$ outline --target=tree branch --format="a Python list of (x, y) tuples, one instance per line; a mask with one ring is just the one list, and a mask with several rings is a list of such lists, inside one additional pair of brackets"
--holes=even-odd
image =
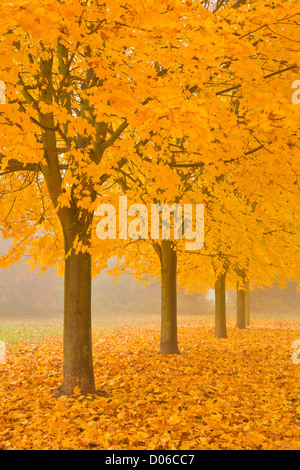
[(103, 144), (104, 149), (108, 148), (110, 146), (120, 137), (122, 133), (128, 126), (128, 125), (127, 121), (124, 121), (113, 134), (108, 140), (106, 140)]

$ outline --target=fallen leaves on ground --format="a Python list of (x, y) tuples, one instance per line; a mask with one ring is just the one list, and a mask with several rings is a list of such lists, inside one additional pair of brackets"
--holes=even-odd
[(218, 340), (213, 337), (213, 320), (188, 319), (179, 321), (179, 343), (181, 355), (171, 356), (158, 354), (159, 332), (157, 326), (113, 328), (102, 329), (94, 332), (94, 365), (97, 388), (105, 394), (83, 397), (77, 389), (72, 397), (54, 398), (50, 392), (60, 385), (62, 374), (62, 339), (60, 334), (37, 341), (21, 341), (16, 345), (7, 344), (7, 363), (0, 366), (0, 449), (149, 449), (183, 449), (300, 449), (300, 365), (294, 365), (291, 359), (293, 341), (300, 339), (300, 322), (296, 320), (253, 320), (250, 328), (239, 330), (235, 328), (233, 318), (229, 323), (228, 340)]

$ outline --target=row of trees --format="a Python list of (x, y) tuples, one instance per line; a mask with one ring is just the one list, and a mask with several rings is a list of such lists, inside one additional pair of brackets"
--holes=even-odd
[[(260, 285), (299, 276), (296, 254), (299, 244), (299, 181), (299, 162), (296, 157), (299, 112), (290, 101), (291, 78), (297, 71), (297, 30), (300, 9), (295, 0), (274, 3), (258, 0), (248, 5), (244, 2), (156, 1), (151, 0), (101, 3), (97, 0), (47, 0), (28, 2), (1, 3), (0, 29), (1, 79), (6, 82), (7, 103), (1, 106), (1, 230), (4, 238), (14, 238), (13, 246), (0, 262), (5, 268), (26, 253), (31, 255), (34, 266), (55, 267), (65, 274), (64, 336), (64, 378), (59, 393), (72, 394), (76, 385), (85, 393), (95, 393), (91, 333), (91, 281), (115, 254), (119, 257), (118, 274), (129, 268), (139, 277), (152, 275), (161, 279), (162, 293), (161, 352), (177, 353), (176, 298), (177, 285), (199, 292), (216, 285), (217, 336), (225, 336), (225, 278), (230, 288), (238, 282), (239, 313), (244, 311), (246, 283)], [(147, 204), (200, 203), (205, 204), (205, 245), (201, 251), (186, 253), (183, 240), (140, 240), (134, 244), (122, 239), (100, 241), (96, 234), (97, 219), (94, 215), (100, 203), (116, 201), (122, 193), (129, 201)]]

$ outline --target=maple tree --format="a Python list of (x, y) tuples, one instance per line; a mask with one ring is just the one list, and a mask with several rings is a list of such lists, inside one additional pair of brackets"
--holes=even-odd
[[(234, 268), (239, 279), (237, 293), (237, 327), (244, 328), (249, 322), (249, 282), (246, 278), (245, 266), (254, 283), (262, 285), (270, 282), (278, 277), (282, 280), (294, 277), (299, 279), (298, 267), (293, 257), (289, 258), (292, 249), (295, 255), (299, 248), (299, 236), (297, 206), (297, 202), (299, 191), (298, 176), (299, 168), (297, 161), (291, 156), (290, 148), (298, 149), (295, 139), (297, 132), (295, 126), (291, 133), (286, 132), (281, 126), (277, 126), (282, 134), (277, 136), (275, 126), (271, 124), (272, 132), (266, 132), (269, 138), (269, 142), (274, 148), (274, 155), (281, 155), (280, 162), (277, 157), (272, 168), (270, 164), (271, 158), (264, 151), (271, 153), (263, 144), (244, 153), (252, 156), (247, 161), (244, 175), (240, 173), (231, 187), (239, 199), (238, 192), (246, 193), (248, 204), (252, 203), (253, 218), (245, 224), (243, 212), (240, 219), (241, 224), (236, 231), (232, 230), (228, 233), (230, 240), (229, 247), (231, 252), (229, 258), (233, 256), (230, 264), (235, 266), (234, 258), (238, 259), (238, 266)], [(280, 75), (294, 69), (292, 65), (278, 70), (270, 71), (263, 78), (268, 79), (268, 85), (274, 86), (274, 102), (272, 106), (270, 96), (266, 94), (266, 106), (275, 107), (270, 119), (285, 120), (289, 126), (291, 118), (298, 116), (297, 111), (290, 106), (290, 97), (288, 93), (292, 80)], [(289, 50), (288, 43), (297, 42), (295, 35), (288, 36), (283, 33), (284, 27), (280, 31), (269, 24), (266, 16), (260, 15), (263, 20), (258, 28), (245, 34), (245, 38), (250, 35), (257, 51), (256, 58), (262, 56), (271, 63), (277, 60), (259, 51), (259, 46), (274, 41), (273, 47), (278, 53)], [(223, 267), (215, 283), (216, 297), (216, 337), (226, 337), (225, 300), (225, 281), (228, 268)], [(262, 111), (257, 102), (253, 103), (247, 102), (247, 92), (240, 95), (236, 94), (237, 89), (242, 88), (243, 84), (230, 86), (224, 91), (230, 95), (235, 112), (239, 116), (245, 99), (244, 115)], [(240, 248), (242, 231), (240, 227), (246, 227), (247, 237), (250, 241), (251, 253), (247, 254), (246, 243), (242, 252)], [(298, 25), (297, 20), (297, 11), (292, 12), (290, 25), (296, 34)], [(280, 13), (281, 4), (271, 5), (267, 3), (263, 7), (265, 13), (269, 6)], [(251, 235), (252, 224), (259, 225), (264, 228), (259, 236), (257, 230)], [(285, 105), (285, 114), (280, 118), (275, 118), (276, 107), (281, 110)], [(274, 265), (274, 258), (278, 256), (279, 251), (283, 260), (279, 267)], [(274, 218), (274, 208), (270, 206), (269, 201), (277, 201), (277, 213)], [(285, 147), (284, 151), (276, 150), (275, 146), (279, 143), (279, 138)], [(247, 30), (246, 24), (251, 25), (252, 21), (247, 15), (242, 25)], [(286, 86), (285, 101), (281, 98), (278, 103), (278, 97)], [(259, 245), (267, 238), (269, 246), (267, 250)], [(239, 219), (238, 213), (229, 212), (227, 207), (227, 215)], [(268, 129), (259, 125), (258, 132), (262, 134)], [(287, 218), (286, 209), (288, 204), (292, 209)], [(224, 265), (224, 253), (220, 253), (221, 263)], [(288, 141), (287, 135), (290, 135), (290, 144), (286, 147), (284, 143)], [(270, 261), (265, 258), (266, 251), (270, 253)], [(256, 1), (254, 10), (258, 11), (260, 6)], [(278, 178), (284, 178), (284, 185), (279, 183)], [(218, 2), (216, 10), (226, 2)], [(237, 234), (236, 246), (234, 246), (234, 233)], [(255, 176), (260, 185), (255, 188)], [(214, 244), (220, 249), (220, 240)], [(269, 234), (273, 235), (273, 240), (265, 236)], [(287, 198), (287, 192), (292, 194), (292, 198)], [(222, 216), (218, 218), (222, 228)], [(270, 83), (275, 76), (275, 84)], [(251, 14), (248, 7), (244, 10)], [(250, 133), (255, 136), (254, 128)], [(278, 185), (280, 191), (272, 185)], [(254, 210), (258, 202), (258, 211)], [(289, 61), (282, 61), (286, 66)], [(238, 208), (233, 200), (233, 207)], [(263, 92), (259, 97), (263, 100)], [(253, 161), (256, 168), (251, 167)], [(214, 189), (214, 197), (218, 189)], [(288, 239), (283, 236), (286, 232)], [(295, 71), (299, 70), (295, 64)], [(258, 268), (264, 272), (259, 273)], [(246, 206), (243, 211), (248, 211)], [(228, 262), (228, 254), (225, 258)], [(249, 122), (244, 121), (248, 126)], [(265, 156), (265, 160), (260, 159)]]
[[(97, 241), (94, 214), (100, 202), (119, 194), (110, 188), (119, 181), (121, 173), (126, 180), (140, 181), (140, 186), (133, 186), (131, 197), (141, 198), (141, 191), (148, 187), (147, 198), (155, 197), (160, 204), (181, 197), (187, 177), (192, 181), (188, 197), (197, 200), (194, 182), (195, 172), (200, 170), (198, 196), (202, 198), (213, 189), (213, 216), (208, 226), (215, 235), (226, 223), (227, 214), (215, 206), (221, 201), (232, 202), (231, 192), (241, 193), (242, 208), (248, 207), (244, 199), (260, 203), (259, 185), (269, 185), (263, 196), (268, 202), (280, 195), (271, 183), (280, 175), (282, 184), (289, 188), (299, 169), (293, 150), (297, 148), (297, 122), (294, 117), (295, 110), (285, 95), (289, 76), (297, 71), (297, 52), (289, 47), (290, 42), (297, 41), (297, 16), (300, 10), (295, 1), (273, 3), (259, 1), (250, 6), (218, 4), (214, 15), (199, 2), (151, 1), (101, 4), (96, 0), (19, 1), (1, 3), (0, 35), (1, 78), (7, 85), (7, 103), (1, 106), (1, 211), (4, 215), (0, 225), (3, 237), (15, 239), (11, 250), (0, 261), (6, 267), (27, 251), (32, 257), (33, 265), (52, 266), (65, 273), (64, 360), (64, 380), (59, 392), (70, 394), (78, 386), (84, 393), (95, 392), (92, 355), (91, 324), (91, 275), (99, 272), (111, 254), (110, 245)], [(170, 268), (165, 283), (167, 320), (176, 335), (176, 297), (175, 292), (177, 252), (169, 242), (162, 241), (166, 265)], [(211, 267), (211, 254), (217, 242), (222, 245), (222, 237), (210, 237), (207, 242), (203, 286), (212, 285), (220, 271), (221, 259)], [(229, 238), (233, 238), (231, 255), (240, 257), (239, 264), (246, 258), (238, 248), (241, 235), (232, 228), (224, 230), (223, 246)], [(262, 224), (270, 230), (269, 215), (260, 210)], [(228, 277), (230, 284), (236, 275), (229, 272)], [(194, 284), (186, 278), (185, 287)], [(242, 214), (237, 203), (233, 206)], [(185, 264), (188, 256), (182, 254)]]
[[(300, 281), (299, 258), (299, 180), (298, 141), (299, 110), (290, 103), (290, 82), (297, 72), (299, 7), (296, 2), (235, 2), (232, 6), (223, 1), (210, 2), (214, 14), (196, 2), (111, 2), (110, 8), (95, 1), (19, 1), (0, 5), (0, 72), (7, 85), (7, 103), (0, 108), (1, 142), (1, 232), (5, 238), (14, 238), (13, 246), (1, 260), (1, 266), (8, 267), (25, 253), (31, 254), (33, 266), (55, 266), (61, 275), (65, 270), (65, 310), (64, 337), (53, 332), (43, 340), (34, 339), (11, 342), (6, 338), (5, 325), (1, 325), (1, 339), (7, 341), (7, 367), (0, 365), (0, 449), (246, 449), (299, 449), (299, 369), (289, 360), (287, 348), (299, 333), (299, 320), (251, 320), (251, 328), (245, 331), (248, 287), (270, 285), (276, 280), (283, 286), (288, 278)], [(113, 329), (111, 324), (93, 332), (94, 355), (92, 363), (91, 300), (91, 274), (96, 276), (115, 252), (121, 264), (111, 271), (117, 275), (129, 268), (141, 281), (153, 276), (162, 283), (162, 309), (161, 352), (178, 352), (176, 286), (198, 292), (216, 287), (216, 319), (179, 319), (179, 344), (184, 354), (157, 356), (156, 343), (159, 339), (157, 319), (142, 318), (142, 326)], [(205, 207), (205, 245), (200, 251), (187, 252), (184, 240), (99, 240), (96, 233), (98, 203), (117, 203), (120, 194), (127, 194), (129, 203), (203, 203)], [(238, 331), (235, 318), (226, 322), (225, 288), (236, 289), (238, 281), (240, 302)], [(56, 400), (48, 394), (52, 388), (70, 396)], [(103, 392), (95, 396), (95, 382)]]
[[(168, 196), (173, 193), (173, 200), (181, 196), (164, 187), (165, 181), (178, 182), (188, 178), (187, 172), (178, 176), (172, 169), (177, 168), (187, 169), (205, 167), (209, 169), (193, 178), (200, 178), (207, 193), (207, 186), (213, 184), (213, 199), (222, 205), (224, 197), (223, 191), (235, 191), (237, 200), (239, 191), (247, 191), (243, 198), (254, 204), (261, 203), (262, 197), (261, 186), (271, 184), (289, 164), (291, 168), (285, 176), (288, 186), (294, 179), (294, 173), (297, 169), (297, 164), (289, 150), (294, 146), (297, 129), (296, 120), (291, 127), (291, 116), (295, 111), (291, 105), (290, 97), (285, 91), (290, 89), (290, 75), (281, 76), (288, 71), (292, 75), (297, 69), (295, 50), (291, 52), (289, 65), (278, 68), (278, 64), (288, 64), (286, 52), (289, 42), (295, 40), (297, 29), (297, 10), (287, 17), (288, 7), (285, 13), (282, 5), (270, 5), (256, 2), (253, 12), (248, 8), (243, 12), (248, 14), (241, 22), (241, 15), (231, 15), (228, 21), (228, 11), (223, 12), (217, 18), (210, 15), (210, 21), (227, 30), (231, 25), (233, 36), (228, 43), (234, 44), (234, 35), (244, 39), (241, 43), (240, 57), (226, 61), (218, 57), (220, 67), (213, 72), (213, 66), (209, 79), (191, 87), (196, 97), (203, 88), (209, 98), (203, 107), (207, 104), (213, 109), (213, 102), (219, 112), (218, 116), (214, 115), (214, 124), (217, 136), (216, 140), (208, 140), (199, 147), (189, 149), (187, 129), (181, 144), (169, 137), (169, 148), (159, 154), (161, 166), (157, 169), (157, 177), (151, 167), (151, 175), (147, 177), (147, 166), (152, 165), (156, 157), (149, 160), (149, 152), (153, 153), (153, 149), (149, 148), (146, 158), (139, 148), (140, 163), (131, 166), (127, 174), (122, 170), (124, 188), (129, 193), (128, 181), (136, 188), (138, 180), (147, 181), (147, 188), (140, 182), (140, 187), (144, 198), (147, 192), (155, 195), (160, 194), (160, 203), (166, 202), (167, 198), (162, 196), (166, 191)], [(176, 330), (176, 263), (170, 260), (177, 258), (176, 248), (170, 249), (172, 244), (168, 247), (169, 255), (169, 275), (173, 280), (172, 295), (164, 295), (164, 282), (162, 282), (162, 316), (167, 319), (170, 329), (170, 350), (177, 351)], [(238, 289), (240, 319), (237, 323), (239, 327), (245, 327), (245, 289)], [(230, 255), (235, 257), (244, 258), (239, 248), (240, 232), (236, 230), (236, 244)], [(218, 302), (222, 312), (224, 326), (225, 277), (220, 274), (222, 293), (222, 303)], [(257, 101), (253, 102), (253, 90), (258, 90), (260, 100), (265, 100), (266, 106), (265, 111)], [(233, 214), (227, 206), (227, 213), (219, 213), (217, 220), (220, 227), (224, 227), (223, 218)], [(257, 14), (259, 7), (263, 13), (264, 23), (258, 28), (252, 29), (259, 21)], [(290, 25), (289, 36), (282, 39), (281, 24)], [(220, 185), (220, 180), (228, 170), (235, 175), (229, 180), (225, 177), (225, 185)], [(270, 210), (261, 222), (265, 228), (270, 226)], [(282, 199), (276, 191), (266, 192), (266, 198), (278, 196), (278, 201)], [(285, 117), (276, 117), (279, 95), (287, 94), (280, 98), (280, 114)], [(277, 152), (282, 152), (286, 159), (282, 164), (278, 161)], [(228, 109), (224, 106), (224, 101), (228, 101), (232, 115), (225, 114)], [(240, 209), (233, 198), (229, 203), (238, 210), (246, 210)], [(231, 230), (226, 229), (226, 237), (235, 238)], [(250, 224), (256, 224), (257, 211), (253, 216)], [(276, 127), (272, 121), (284, 121), (282, 125)], [(132, 255), (134, 268), (136, 258), (131, 251), (127, 259)], [(203, 198), (203, 188), (199, 187), (199, 197)], [(185, 262), (189, 270), (190, 259), (188, 255)], [(235, 157), (228, 159), (228, 148)], [(258, 176), (259, 187), (253, 181)], [(165, 298), (169, 299), (167, 313)], [(226, 2), (219, 2), (217, 10)], [(274, 58), (274, 50), (281, 53)], [(286, 57), (280, 63), (279, 56)], [(161, 67), (161, 71), (167, 73), (166, 68)], [(152, 134), (150, 143), (156, 140)], [(237, 2), (236, 7), (246, 2)], [(214, 245), (221, 244), (218, 238)], [(165, 249), (170, 244), (163, 242)], [(149, 181), (153, 188), (149, 192)], [(270, 277), (278, 274), (278, 270), (273, 273)], [(270, 157), (270, 153), (274, 155), (274, 161)], [(249, 174), (253, 180), (249, 184)], [(271, 26), (278, 29), (275, 31), (271, 30)], [(246, 236), (251, 239), (250, 232)], [(231, 134), (226, 134), (230, 128)]]
[[(65, 263), (64, 379), (60, 392), (71, 393), (76, 385), (86, 392), (94, 392), (91, 335), (91, 280), (93, 247), (93, 214), (104, 184), (115, 170), (122, 167), (141, 140), (147, 138), (156, 126), (160, 136), (155, 148), (163, 141), (170, 131), (170, 123), (178, 132), (199, 113), (193, 132), (198, 139), (207, 132), (209, 124), (203, 121), (203, 105), (187, 101), (185, 87), (175, 72), (179, 67), (177, 54), (173, 54), (173, 48), (182, 50), (182, 67), (191, 62), (193, 53), (185, 44), (187, 30), (199, 28), (199, 7), (205, 20), (205, 11), (199, 4), (192, 5), (174, 1), (171, 5), (129, 2), (124, 5), (114, 2), (107, 6), (96, 1), (60, 1), (47, 2), (6, 2), (1, 5), (1, 77), (6, 84), (7, 103), (1, 108), (2, 150), (1, 162), (2, 210), (5, 216), (2, 222), (2, 233), (5, 238), (14, 238), (14, 244), (7, 256), (2, 258), (2, 266), (8, 266), (26, 252), (30, 253), (35, 264), (56, 266), (61, 272)], [(152, 64), (156, 57), (172, 69), (174, 74), (157, 73)], [(120, 146), (110, 150), (125, 131), (125, 137)]]
[[(163, 3), (146, 8), (143, 4), (111, 2), (109, 8), (104, 4), (76, 0), (63, 2), (25, 2), (5, 3), (1, 5), (1, 52), (5, 58), (1, 66), (1, 73), (7, 88), (7, 104), (3, 106), (1, 114), (2, 138), (2, 164), (3, 212), (7, 213), (1, 225), (4, 237), (14, 237), (14, 245), (2, 262), (5, 266), (19, 258), (27, 249), (37, 264), (59, 266), (65, 260), (64, 373), (64, 380), (60, 390), (70, 394), (77, 385), (86, 393), (95, 391), (93, 372), (91, 338), (91, 281), (93, 246), (91, 242), (93, 217), (102, 187), (117, 167), (122, 166), (134, 148), (134, 139), (126, 139), (126, 156), (110, 148), (128, 127), (141, 139), (149, 130), (145, 129), (145, 122), (157, 123), (168, 108), (178, 110), (178, 82), (175, 77), (169, 86), (174, 96), (166, 96), (152, 63), (156, 55), (163, 56), (165, 43), (169, 56), (171, 39), (177, 44), (184, 11), (189, 13), (189, 7), (175, 1), (172, 9), (166, 8)], [(160, 127), (166, 132), (169, 125), (166, 120)], [(184, 113), (187, 120), (192, 111), (188, 109)], [(152, 87), (149, 94), (147, 87), (150, 82)]]

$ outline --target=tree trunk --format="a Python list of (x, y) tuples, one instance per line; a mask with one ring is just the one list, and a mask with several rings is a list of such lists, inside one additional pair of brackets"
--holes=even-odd
[[(94, 214), (87, 209), (79, 209), (78, 200), (88, 192), (91, 198), (91, 202), (95, 201), (96, 195), (92, 181), (83, 173), (80, 177), (76, 176), (76, 183), (67, 187), (70, 196), (69, 205), (59, 205), (59, 197), (67, 190), (63, 188), (63, 180), (60, 169), (55, 121), (53, 110), (46, 113), (39, 112), (39, 119), (42, 129), (42, 140), (45, 152), (45, 163), (40, 166), (46, 181), (49, 194), (60, 221), (64, 236), (65, 258), (65, 289), (64, 312), (64, 343), (63, 366), (63, 383), (53, 395), (58, 396), (64, 394), (68, 395), (73, 394), (75, 387), (79, 387), (82, 394), (95, 393), (92, 352), (91, 317), (91, 257), (89, 253), (85, 252), (76, 253), (73, 246), (76, 237), (86, 249), (90, 246), (90, 231)], [(40, 60), (41, 83), (39, 101), (51, 106), (55, 100), (53, 86), (53, 57)], [(67, 51), (60, 48), (58, 55), (61, 61), (60, 68), (68, 55)], [(67, 100), (62, 91), (62, 100)], [(79, 135), (77, 141), (81, 140)]]
[(215, 283), (215, 338), (227, 338), (226, 317), (226, 274), (224, 273), (219, 275)]
[(245, 304), (245, 297), (246, 299), (245, 290), (245, 286), (238, 282), (237, 285), (237, 305), (236, 310), (237, 308), (236, 326), (241, 329), (247, 328), (246, 327)]
[(160, 257), (161, 265), (161, 330), (160, 353), (169, 354), (178, 354), (179, 352), (177, 340), (177, 254), (169, 240), (162, 240), (161, 243)]
[(79, 387), (82, 394), (91, 394), (95, 393), (95, 388), (93, 367), (92, 348), (91, 309), (91, 287), (92, 283), (91, 268), (91, 255), (86, 252), (80, 252), (77, 254), (73, 248), (74, 232), (78, 233), (76, 219), (76, 215), (74, 215), (73, 225), (71, 230), (64, 230), (65, 240), (65, 252), (66, 256), (65, 263), (64, 296), (64, 332), (63, 373), (63, 383), (56, 392), (56, 397), (63, 394), (68, 395), (73, 394), (75, 387)]
[(70, 395), (73, 391), (74, 387), (78, 386), (83, 394), (91, 393), (95, 393), (95, 388), (93, 368), (92, 349), (91, 314), (91, 256), (87, 253), (83, 253), (75, 254), (73, 251), (70, 256), (66, 259), (65, 276), (64, 329), (64, 353), (63, 357), (64, 369), (63, 391)]
[(249, 282), (247, 279), (245, 287), (245, 320), (246, 326), (250, 326), (250, 295)]

